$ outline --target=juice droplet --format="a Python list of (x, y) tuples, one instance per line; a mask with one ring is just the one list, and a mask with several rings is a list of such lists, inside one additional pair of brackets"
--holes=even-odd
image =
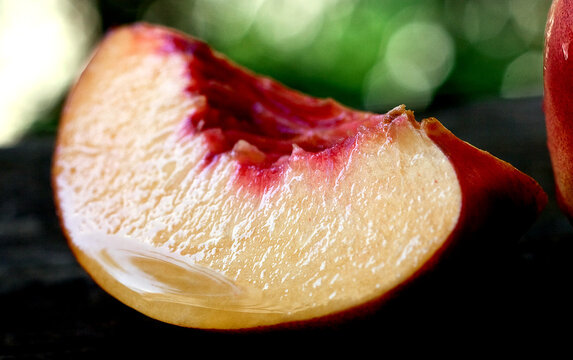
[(204, 266), (195, 263), (192, 258), (174, 253), (165, 247), (157, 247), (137, 242), (131, 239), (115, 235), (99, 234), (83, 234), (80, 241), (74, 242), (82, 252), (95, 261), (113, 278), (129, 289), (137, 293), (146, 301), (162, 303), (176, 303), (190, 306), (238, 312), (263, 313), (281, 313), (288, 311), (277, 304), (271, 304), (266, 300), (263, 292), (250, 288), (246, 288), (238, 285), (224, 274)]

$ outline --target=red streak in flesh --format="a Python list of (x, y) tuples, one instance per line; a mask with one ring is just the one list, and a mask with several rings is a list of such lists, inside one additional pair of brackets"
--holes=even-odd
[[(216, 160), (222, 153), (234, 153), (237, 164), (237, 175), (257, 188), (264, 188), (280, 177), (295, 144), (308, 155), (308, 161), (325, 161), (325, 156), (314, 156), (327, 150), (330, 159), (352, 143), (344, 140), (355, 135), (361, 127), (370, 128), (378, 124), (390, 122), (391, 116), (350, 110), (331, 99), (320, 99), (304, 95), (266, 77), (255, 75), (214, 53), (206, 43), (174, 35), (168, 35), (165, 40), (164, 52), (183, 54), (187, 60), (187, 72), (189, 84), (186, 90), (190, 96), (205, 98), (188, 118), (188, 132), (203, 135), (209, 151), (205, 161), (206, 166)], [(250, 146), (238, 145), (240, 140), (247, 142)]]

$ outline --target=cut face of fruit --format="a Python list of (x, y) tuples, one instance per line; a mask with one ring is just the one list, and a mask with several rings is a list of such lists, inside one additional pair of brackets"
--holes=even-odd
[(220, 329), (242, 329), (309, 321), (335, 316), (381, 302), (387, 295), (434, 264), (450, 246), (499, 223), (500, 214), (504, 214), (504, 233), (516, 237), (526, 230), (547, 201), (537, 183), (508, 164), (457, 139), (434, 118), (418, 123), (402, 105), (382, 115), (351, 110), (333, 101), (308, 97), (232, 64), (200, 42), (165, 28), (141, 24), (116, 29), (105, 38), (68, 98), (59, 130), (53, 168), (55, 195), (64, 231), (80, 263), (103, 288), (126, 304), (154, 318), (183, 326)]
[(573, 105), (572, 101), (573, 93), (573, 57), (569, 56), (570, 45), (573, 40), (573, 3), (569, 1), (556, 0), (552, 4), (548, 17), (546, 31), (544, 62), (544, 108), (546, 120), (548, 147), (551, 158), (555, 179), (557, 199), (560, 206), (564, 213), (573, 221)]

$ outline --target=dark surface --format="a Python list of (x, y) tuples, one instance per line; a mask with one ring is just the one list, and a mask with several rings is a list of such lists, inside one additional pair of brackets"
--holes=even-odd
[(507, 240), (505, 247), (491, 247), (464, 260), (439, 280), (431, 280), (395, 298), (379, 313), (346, 325), (319, 329), (279, 331), (262, 334), (224, 334), (180, 328), (149, 319), (115, 300), (94, 284), (78, 265), (68, 249), (58, 225), (53, 205), (49, 177), (53, 138), (27, 139), (15, 147), (0, 151), (0, 358), (88, 358), (118, 354), (155, 355), (184, 354), (195, 357), (202, 349), (216, 355), (237, 355), (243, 350), (257, 353), (260, 346), (276, 346), (279, 354), (310, 352), (301, 348), (305, 343), (322, 353), (339, 353), (344, 350), (395, 348), (402, 352), (422, 350), (442, 354), (462, 343), (469, 352), (486, 351), (495, 344), (514, 353), (538, 347), (548, 351), (563, 349), (570, 352), (571, 330), (572, 276), (573, 228), (555, 205), (551, 168), (545, 144), (545, 132), (540, 98), (522, 100), (481, 102), (467, 106), (432, 112), (457, 136), (511, 163), (537, 180), (548, 193), (550, 202), (538, 220), (522, 238)]

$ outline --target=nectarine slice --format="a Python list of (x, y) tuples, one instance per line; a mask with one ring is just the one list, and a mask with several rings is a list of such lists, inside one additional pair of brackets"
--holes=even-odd
[(544, 108), (546, 123), (548, 147), (555, 179), (557, 201), (562, 211), (573, 221), (573, 63), (573, 57), (570, 58), (570, 46), (573, 40), (573, 1), (554, 0), (551, 6), (546, 25), (544, 57)]
[(116, 28), (106, 36), (68, 97), (59, 128), (53, 168), (55, 196), (64, 230), (77, 259), (98, 284), (122, 302), (156, 319), (183, 326), (214, 329), (243, 329), (303, 322), (335, 316), (383, 302), (387, 295), (428, 268), (451, 246), (502, 223), (504, 235), (521, 236), (545, 205), (545, 194), (534, 180), (493, 156), (457, 139), (434, 118), (418, 123), (402, 105), (382, 115), (351, 110), (331, 100), (311, 98), (236, 66), (201, 42), (171, 30), (144, 24)]

